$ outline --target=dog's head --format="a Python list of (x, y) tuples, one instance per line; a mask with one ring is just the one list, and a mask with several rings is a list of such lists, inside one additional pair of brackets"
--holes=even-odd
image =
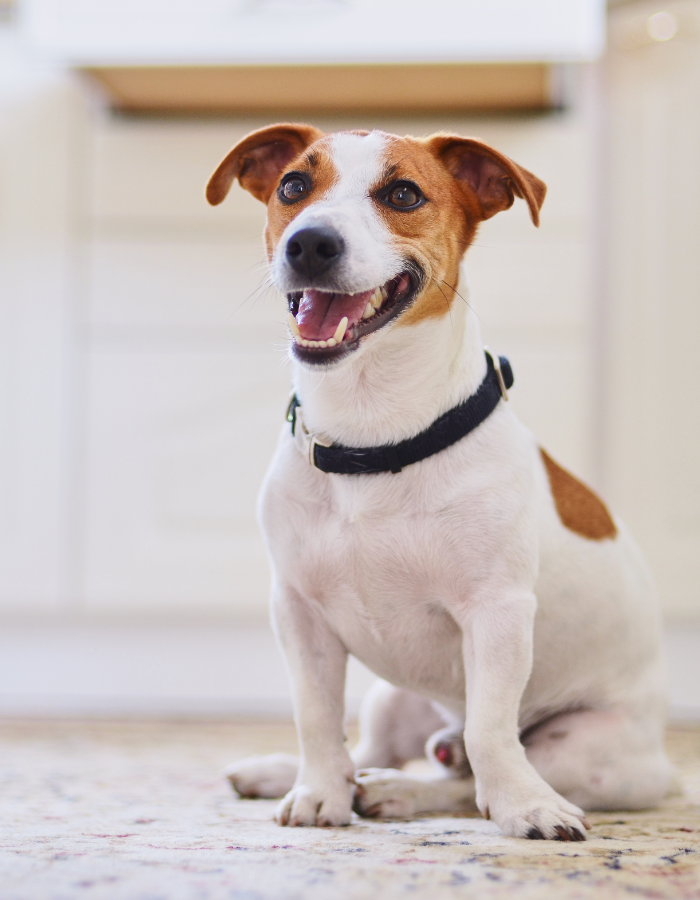
[(513, 205), (515, 195), (525, 200), (536, 225), (547, 188), (538, 178), (486, 144), (444, 132), (425, 138), (400, 137), (379, 131), (324, 134), (308, 124), (279, 124), (253, 132), (236, 145), (220, 164), (207, 185), (207, 198), (214, 206), (224, 200), (234, 180), (269, 207), (265, 238), (274, 284), (287, 296), (295, 356), (307, 364), (328, 364), (345, 357), (393, 323), (409, 325), (448, 313), (455, 294), (459, 263), (480, 222)]

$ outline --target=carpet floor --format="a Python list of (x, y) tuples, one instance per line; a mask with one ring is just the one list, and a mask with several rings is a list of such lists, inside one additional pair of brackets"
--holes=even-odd
[(325, 830), (279, 828), (272, 820), (274, 801), (238, 801), (220, 773), (227, 763), (251, 754), (295, 750), (294, 728), (284, 723), (173, 721), (44, 721), (6, 720), (0, 723), (0, 900), (308, 900), (390, 900), (394, 898), (558, 900), (625, 898), (700, 898), (700, 729), (672, 729), (668, 738), (669, 753), (679, 769), (686, 792), (653, 811), (591, 815), (592, 829), (586, 844), (505, 839), (494, 824), (479, 818), (425, 817), (404, 821), (353, 820), (351, 827)]

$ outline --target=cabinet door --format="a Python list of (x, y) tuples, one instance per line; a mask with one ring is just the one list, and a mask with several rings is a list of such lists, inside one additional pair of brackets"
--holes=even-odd
[[(608, 331), (607, 408), (608, 488), (616, 508), (625, 517), (649, 559), (668, 614), (683, 618), (700, 616), (700, 464), (700, 404), (697, 398), (698, 362), (700, 358), (700, 33), (700, 2), (672, 2), (663, 5), (670, 29), (659, 29), (657, 4), (633, 3), (614, 10), (611, 20), (609, 65), (610, 213), (609, 267), (611, 279)], [(654, 35), (666, 36), (676, 30), (668, 40), (654, 40)]]
[(214, 210), (203, 198), (206, 180), (232, 144), (257, 123), (158, 122), (105, 117), (96, 121), (93, 133), (85, 312), (86, 435), (84, 508), (83, 605), (87, 614), (135, 617), (266, 617), (270, 567), (255, 515), (257, 495), (283, 423), (289, 388), (289, 371), (282, 348), (286, 340), (285, 301), (269, 287), (262, 238), (264, 207), (235, 185), (226, 203)]
[(69, 78), (26, 65), (13, 30), (0, 28), (0, 275), (0, 615), (54, 614), (68, 595), (67, 580), (74, 534), (67, 526), (71, 477), (71, 434), (75, 409), (71, 401), (72, 375), (71, 290), (74, 284), (72, 243), (75, 212), (74, 152), (84, 136), (85, 116), (80, 92)]
[(283, 422), (288, 387), (287, 374), (268, 348), (237, 346), (198, 349), (179, 346), (118, 347), (101, 343), (90, 350), (89, 373), (87, 500), (85, 539), (85, 610), (92, 615), (265, 617), (267, 607), (269, 568), (262, 537), (255, 521), (256, 498)]

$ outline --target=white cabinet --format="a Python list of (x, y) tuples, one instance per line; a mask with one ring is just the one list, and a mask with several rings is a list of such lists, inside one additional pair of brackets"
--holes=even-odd
[[(255, 496), (282, 424), (288, 388), (284, 302), (267, 286), (261, 238), (265, 210), (237, 186), (222, 207), (209, 208), (202, 194), (207, 178), (234, 141), (264, 120), (163, 120), (114, 116), (87, 104), (77, 84), (65, 75), (31, 70), (8, 77), (8, 55), (0, 72), (0, 150), (4, 171), (0, 212), (0, 375), (1, 613), (146, 617), (261, 618), (266, 614), (268, 566), (255, 519)], [(693, 396), (700, 324), (700, 274), (695, 247), (700, 229), (700, 64), (698, 0), (677, 0), (668, 7), (680, 23), (677, 36), (664, 43), (640, 38), (654, 9), (638, 2), (615, 10), (608, 67), (610, 164), (606, 192), (600, 193), (599, 108), (587, 73), (583, 72), (568, 111), (526, 117), (426, 118), (351, 117), (316, 121), (323, 128), (366, 126), (419, 134), (446, 128), (485, 139), (539, 175), (549, 186), (539, 231), (532, 227), (523, 203), (485, 223), (467, 259), (472, 295), (489, 346), (510, 356), (516, 374), (513, 406), (553, 456), (604, 491), (646, 549), (668, 611), (677, 616), (697, 615), (700, 556), (700, 483), (696, 461), (700, 420)], [(597, 240), (607, 218), (608, 298), (603, 309)]]
[(72, 260), (76, 151), (82, 141), (83, 99), (72, 83), (49, 69), (23, 60), (11, 30), (0, 26), (0, 615), (18, 615), (56, 612), (65, 596), (70, 537), (66, 530), (68, 496), (71, 488), (70, 457), (73, 409), (71, 404), (72, 354), (71, 307), (74, 286)]
[(269, 570), (262, 539), (255, 521), (256, 496), (282, 425), (289, 378), (271, 348), (241, 343), (228, 346), (164, 346), (152, 338), (139, 345), (96, 341), (89, 355), (89, 385), (85, 533), (85, 611), (91, 614), (231, 616), (266, 616)]
[[(3, 509), (9, 559), (0, 576), (6, 608), (127, 618), (264, 618), (270, 572), (255, 518), (256, 495), (281, 427), (289, 388), (284, 301), (269, 287), (262, 248), (263, 207), (235, 185), (225, 204), (213, 210), (204, 200), (205, 181), (232, 144), (261, 121), (214, 122), (134, 119), (94, 111), (63, 120), (63, 143), (33, 189), (31, 214), (15, 202), (12, 223), (29, 215), (26, 245), (35, 254), (25, 262), (4, 243), (15, 281), (7, 283), (5, 364), (18, 385), (4, 411), (8, 503)], [(482, 319), (486, 341), (511, 357), (517, 378), (511, 401), (552, 453), (587, 477), (594, 476), (590, 421), (592, 344), (588, 237), (591, 211), (588, 109), (584, 103), (568, 113), (521, 119), (387, 119), (318, 121), (326, 129), (375, 124), (402, 133), (424, 133), (445, 128), (482, 137), (537, 173), (550, 185), (540, 231), (533, 228), (522, 203), (485, 225), (468, 259), (473, 303)], [(56, 237), (51, 245), (37, 241), (47, 209), (55, 209)], [(17, 142), (14, 166), (28, 180), (36, 165)], [(13, 508), (27, 521), (11, 518)]]
[(211, 209), (203, 198), (206, 179), (235, 140), (253, 126), (243, 123), (236, 128), (186, 123), (143, 123), (107, 117), (96, 122), (91, 138), (92, 156), (91, 197), (86, 217), (90, 234), (85, 312), (87, 401), (86, 420), (83, 605), (89, 615), (265, 618), (270, 570), (255, 518), (256, 496), (282, 424), (289, 390), (289, 375), (281, 348), (285, 340), (284, 303), (268, 284), (262, 239), (264, 209), (238, 188), (221, 209)]
[(638, 3), (616, 9), (611, 24), (611, 49), (609, 61), (611, 167), (609, 177), (611, 220), (609, 262), (611, 276), (608, 333), (608, 483), (612, 498), (637, 535), (650, 562), (668, 612), (681, 619), (700, 615), (700, 404), (697, 399), (698, 361), (700, 354), (700, 16), (700, 2), (672, 0), (663, 8), (675, 21), (676, 35), (667, 41), (654, 41), (649, 32), (649, 17), (659, 12), (656, 4)]
[(165, 0), (61, 0), (24, 0), (24, 17), (29, 35), (36, 44), (74, 63), (132, 65), (245, 62), (261, 64), (298, 63), (461, 61), (550, 61), (592, 59), (601, 52), (604, 40), (605, 0), (444, 0), (432, 0), (428, 14), (424, 0), (208, 0), (174, 4)]

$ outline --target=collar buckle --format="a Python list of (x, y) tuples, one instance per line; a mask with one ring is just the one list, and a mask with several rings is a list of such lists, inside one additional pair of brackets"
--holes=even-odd
[(310, 465), (319, 468), (316, 463), (315, 452), (316, 446), (328, 447), (332, 446), (332, 442), (327, 441), (320, 436), (308, 430), (304, 422), (302, 408), (300, 404), (295, 408), (294, 438), (298, 448), (307, 458)]
[(492, 361), (494, 369), (496, 373), (500, 391), (503, 400), (508, 402), (508, 395), (505, 381), (502, 370), (499, 356), (491, 351), (488, 347), (484, 347), (485, 352), (488, 354)]

